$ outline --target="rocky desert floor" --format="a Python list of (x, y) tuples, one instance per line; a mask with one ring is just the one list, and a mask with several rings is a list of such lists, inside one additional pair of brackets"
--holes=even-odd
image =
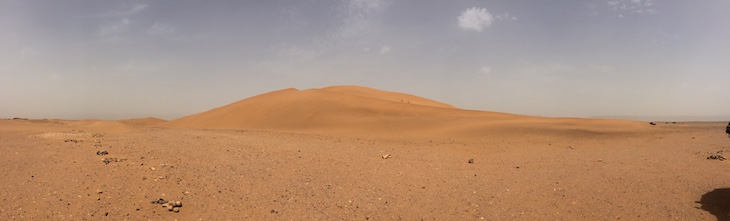
[[(93, 126), (72, 121), (42, 120), (0, 120), (0, 127), (0, 200), (0, 220), (365, 220), (730, 220), (730, 161), (707, 158), (713, 156), (730, 155), (730, 139), (724, 132), (725, 123), (660, 123), (646, 131), (627, 133), (599, 133), (577, 130), (560, 133), (535, 134), (517, 131), (480, 137), (421, 137), (338, 135), (274, 132), (247, 130), (161, 128), (141, 126), (108, 126), (102, 122)], [(155, 202), (161, 199), (182, 202), (179, 212), (172, 212)]]

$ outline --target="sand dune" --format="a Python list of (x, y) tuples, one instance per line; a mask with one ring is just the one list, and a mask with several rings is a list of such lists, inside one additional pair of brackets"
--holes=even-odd
[(133, 126), (152, 126), (167, 122), (168, 121), (161, 119), (152, 117), (149, 117), (145, 118), (137, 118), (131, 119), (119, 120), (118, 122), (128, 125)]
[(550, 135), (574, 132), (581, 134), (616, 132), (634, 132), (649, 128), (646, 123), (620, 120), (565, 118), (545, 118), (484, 111), (464, 110), (439, 102), (411, 95), (380, 90), (357, 86), (335, 86), (326, 88), (304, 90), (288, 89), (271, 92), (246, 99), (221, 107), (161, 124), (167, 127), (225, 129), (248, 129), (330, 134), (371, 135), (375, 136), (472, 137), (488, 136), (498, 134), (514, 134), (514, 132), (533, 133)]

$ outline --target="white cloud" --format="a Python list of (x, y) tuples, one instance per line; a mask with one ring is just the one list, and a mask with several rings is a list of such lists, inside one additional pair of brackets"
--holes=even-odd
[(378, 28), (377, 16), (387, 9), (389, 2), (382, 0), (350, 0), (344, 7), (342, 16), (342, 24), (336, 27), (329, 35), (331, 39), (340, 42), (348, 42), (362, 38), (368, 35), (375, 35)]
[(131, 14), (133, 14), (141, 11), (147, 8), (149, 6), (146, 4), (134, 4), (132, 8), (130, 9), (128, 13)]
[(147, 34), (153, 35), (170, 34), (174, 32), (175, 30), (175, 28), (167, 25), (162, 24), (158, 22), (155, 22), (154, 24), (147, 29)]
[(380, 54), (385, 54), (391, 51), (391, 48), (388, 46), (383, 46), (380, 50)]
[(467, 9), (461, 13), (462, 14), (458, 17), (459, 27), (466, 31), (472, 31), (481, 32), (485, 28), (489, 27), (493, 20), (493, 16), (484, 8), (479, 8), (473, 7)]
[(349, 13), (354, 14), (368, 14), (375, 13), (379, 12), (383, 10), (388, 6), (388, 2), (381, 0), (351, 0), (348, 9), (350, 10)]
[(495, 16), (493, 17), (497, 20), (512, 20), (514, 21), (519, 19), (515, 16), (508, 13), (502, 13)]
[(617, 17), (622, 18), (628, 15), (648, 15), (655, 14), (658, 12), (654, 8), (654, 4), (653, 0), (612, 0), (605, 3), (609, 6), (611, 11), (618, 13)]
[(121, 33), (127, 30), (128, 26), (132, 23), (129, 19), (124, 18), (119, 21), (111, 23), (104, 25), (99, 28), (99, 35), (105, 36), (114, 35)]
[(139, 13), (140, 12), (145, 10), (148, 6), (147, 4), (138, 3), (130, 6), (125, 7), (121, 9), (118, 9), (99, 14), (88, 16), (90, 18), (109, 18), (124, 17)]
[(482, 66), (479, 70), (480, 73), (489, 74), (492, 70), (493, 69), (489, 66)]

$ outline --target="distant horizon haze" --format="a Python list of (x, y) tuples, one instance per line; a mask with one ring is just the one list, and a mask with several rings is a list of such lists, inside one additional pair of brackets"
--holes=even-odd
[[(527, 116), (531, 116), (553, 118), (583, 118), (606, 119), (611, 119), (626, 120), (639, 121), (670, 122), (724, 122), (730, 120), (730, 115), (726, 116), (629, 116), (590, 116), (586, 117), (564, 116), (552, 116), (530, 115), (524, 115)], [(87, 118), (71, 119), (49, 118), (31, 118), (19, 116), (7, 117), (1, 117), (4, 119), (16, 119), (27, 120), (46, 119), (69, 120), (122, 120), (133, 119), (154, 118), (171, 121), (199, 113), (192, 113), (192, 114), (180, 117), (169, 119), (157, 116), (139, 116), (116, 118)], [(238, 102), (237, 100), (228, 104), (217, 107), (211, 107), (210, 110), (214, 109)], [(476, 111), (485, 111), (489, 112), (489, 110), (475, 110)], [(466, 110), (473, 110), (475, 109), (463, 109)], [(203, 110), (202, 113), (209, 110)], [(510, 114), (517, 114), (515, 113), (507, 113)], [(300, 90), (295, 88), (290, 88), (293, 89)], [(248, 98), (239, 101), (245, 100), (250, 98)], [(456, 107), (454, 107), (460, 109), (462, 108)]]

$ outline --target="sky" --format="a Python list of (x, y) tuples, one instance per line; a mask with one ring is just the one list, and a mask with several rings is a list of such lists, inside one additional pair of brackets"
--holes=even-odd
[(588, 0), (524, 1), (506, 0), (484, 1), (469, 0), (461, 1), (422, 0), (412, 1), (368, 0), (224, 1), (184, 1), (0, 0), (0, 118), (18, 117), (60, 119), (116, 119), (155, 117), (170, 120), (207, 110), (263, 93), (288, 88), (306, 89), (340, 85), (357, 85), (411, 94), (451, 104), (459, 108), (553, 117), (595, 117), (693, 119), (730, 120), (730, 0)]

